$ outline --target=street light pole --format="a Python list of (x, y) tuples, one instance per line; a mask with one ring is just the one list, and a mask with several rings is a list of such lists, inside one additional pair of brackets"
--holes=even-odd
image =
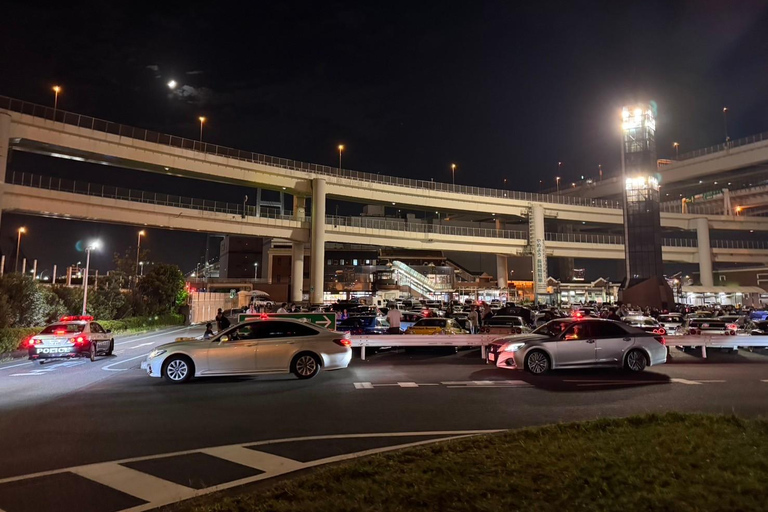
[(88, 281), (89, 269), (90, 257), (91, 251), (99, 249), (101, 244), (99, 240), (93, 240), (86, 248), (86, 262), (85, 273), (83, 279), (84, 295), (83, 300), (82, 315), (86, 315), (87, 304), (88, 288)]
[(206, 117), (202, 116), (201, 116), (198, 118), (200, 122), (200, 142), (202, 142), (203, 138), (203, 127), (205, 120), (206, 122)]
[(141, 243), (141, 238), (145, 235), (145, 231), (141, 229), (138, 233), (137, 245), (136, 262), (135, 272), (134, 275), (138, 277), (139, 269), (140, 247)]
[(728, 111), (727, 107), (724, 107), (723, 110), (724, 124), (726, 145), (730, 140), (730, 138), (728, 134), (727, 111)]
[(258, 262), (255, 262), (254, 265), (254, 280), (257, 280), (258, 278)]
[(558, 175), (556, 178), (556, 185), (557, 193), (559, 193), (559, 183), (561, 178)]
[(676, 155), (676, 160), (680, 159), (679, 158), (679, 148), (680, 144), (678, 142), (674, 142), (673, 145)]
[(341, 144), (338, 146), (339, 154), (339, 174), (341, 174), (342, 166), (342, 153), (345, 148), (345, 146)]
[(59, 92), (61, 91), (61, 87), (57, 85), (53, 87), (54, 94), (55, 92), (54, 103), (53, 118), (55, 122), (57, 108), (58, 98)]
[(20, 227), (18, 230), (17, 246), (16, 255), (15, 261), (14, 272), (18, 272), (18, 263), (20, 251), (21, 235), (24, 233), (26, 233), (26, 229), (24, 227)]
[(456, 164), (451, 163), (452, 179), (452, 184), (455, 185), (455, 176)]

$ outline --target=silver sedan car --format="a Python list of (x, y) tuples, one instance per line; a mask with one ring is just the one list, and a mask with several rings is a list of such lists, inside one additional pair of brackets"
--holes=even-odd
[(550, 321), (529, 334), (510, 336), (495, 340), (489, 347), (487, 358), (499, 368), (512, 369), (524, 369), (534, 374), (542, 374), (552, 369), (614, 366), (638, 372), (649, 366), (666, 363), (667, 351), (665, 338), (615, 321), (592, 318), (584, 319), (564, 318)]
[(173, 383), (185, 382), (194, 377), (292, 373), (302, 380), (314, 377), (321, 370), (333, 370), (347, 368), (352, 358), (351, 341), (345, 333), (330, 331), (316, 325), (292, 319), (258, 319), (238, 324), (209, 339), (193, 339), (185, 338), (156, 347), (142, 364), (150, 377), (162, 377)]

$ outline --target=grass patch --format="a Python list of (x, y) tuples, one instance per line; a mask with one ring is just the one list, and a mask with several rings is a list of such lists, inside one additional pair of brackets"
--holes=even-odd
[(175, 511), (213, 512), (246, 511), (294, 512), (385, 511), (573, 511), (763, 511), (768, 510), (768, 422), (730, 417), (671, 413), (530, 428), (493, 435), (446, 442), (369, 457), (339, 465), (330, 466), (267, 488), (238, 494), (232, 492), (209, 495), (170, 508)]

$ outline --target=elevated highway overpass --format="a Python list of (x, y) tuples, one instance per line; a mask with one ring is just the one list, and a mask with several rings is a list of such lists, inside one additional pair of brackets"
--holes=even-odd
[[(235, 218), (207, 220), (198, 224), (200, 230), (228, 232), (226, 228), (212, 229), (213, 224), (228, 222), (237, 233), (258, 232), (262, 236), (275, 236), (294, 240), (295, 254), (303, 254), (303, 244), (309, 241), (313, 244), (310, 295), (312, 303), (322, 302), (324, 251), (325, 240), (363, 242), (366, 228), (352, 226), (330, 227), (316, 219), (325, 219), (325, 204), (327, 197), (366, 203), (379, 203), (447, 211), (463, 211), (529, 219), (529, 229), (524, 239), (474, 236), (464, 239), (462, 235), (437, 232), (421, 237), (410, 236), (403, 237), (384, 229), (373, 237), (386, 245), (495, 253), (502, 256), (525, 251), (537, 232), (537, 245), (553, 256), (601, 257), (610, 253), (598, 248), (588, 249), (585, 243), (576, 242), (579, 246), (560, 246), (558, 240), (544, 240), (544, 217), (584, 223), (622, 224), (623, 214), (618, 203), (610, 200), (529, 193), (422, 181), (340, 169), (253, 153), (130, 127), (107, 121), (0, 97), (0, 174), (5, 175), (7, 154), (11, 149), (183, 177), (287, 191), (295, 196), (294, 206), (297, 213), (303, 212), (306, 198), (312, 197), (312, 221), (308, 228), (300, 218), (250, 221)], [(702, 268), (702, 283), (711, 286), (711, 252), (709, 248), (709, 229), (768, 231), (768, 218), (691, 214), (670, 212), (662, 214), (662, 227), (697, 230), (700, 247), (681, 248), (668, 254), (696, 253)], [(73, 213), (74, 208), (54, 199), (44, 203), (20, 202), (21, 192), (6, 184), (7, 197), (0, 190), (0, 210), (14, 209), (31, 213), (45, 203), (59, 215), (81, 216), (115, 222), (132, 222), (127, 217), (117, 221), (118, 214), (90, 198), (85, 212)], [(175, 206), (155, 205), (157, 210), (135, 217), (147, 220), (141, 224), (187, 229), (193, 221), (164, 210)], [(615, 257), (623, 258), (623, 248), (618, 250), (613, 243)], [(302, 275), (303, 268), (294, 267), (293, 274)], [(235, 224), (249, 224), (253, 226), (234, 228)], [(303, 259), (295, 258), (297, 265), (303, 265)]]

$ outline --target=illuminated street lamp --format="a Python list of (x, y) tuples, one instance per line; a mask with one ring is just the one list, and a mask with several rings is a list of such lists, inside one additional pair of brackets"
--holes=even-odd
[(557, 193), (559, 193), (559, 188), (560, 176), (557, 176), (556, 179), (556, 185)]
[(18, 272), (18, 263), (20, 250), (21, 236), (22, 234), (26, 233), (26, 231), (25, 227), (19, 227), (18, 230), (17, 246), (16, 255), (15, 261), (14, 272)]
[(144, 230), (140, 230), (138, 233), (137, 248), (136, 265), (135, 270), (135, 274), (133, 275), (137, 276), (139, 271), (139, 261), (140, 251), (141, 239), (143, 235), (144, 237), (146, 233)]
[(744, 209), (740, 206), (736, 206), (735, 209), (735, 213), (736, 211), (737, 216), (741, 215), (741, 213), (743, 210)]
[(56, 85), (51, 89), (53, 90), (55, 94), (54, 101), (54, 114), (53, 116), (55, 121), (55, 116), (57, 108), (58, 98), (58, 96), (61, 90), (61, 86)]
[(341, 173), (342, 167), (342, 153), (345, 148), (346, 147), (342, 144), (340, 144), (339, 146), (338, 144), (339, 158), (339, 173)]
[(178, 85), (176, 81), (172, 79), (167, 84), (168, 88), (172, 90), (174, 90), (177, 86)]
[(730, 140), (730, 138), (728, 134), (727, 111), (728, 111), (727, 107), (724, 107), (723, 110), (724, 124), (726, 145)]
[(456, 164), (451, 163), (452, 179), (452, 184), (456, 185), (455, 184), (455, 176)]
[(200, 142), (202, 142), (203, 138), (203, 127), (205, 120), (206, 122), (206, 117), (202, 116), (201, 116), (198, 118), (200, 123)]
[(255, 280), (258, 279), (258, 262), (255, 262), (254, 265), (254, 278)]
[(93, 240), (87, 245), (85, 249), (86, 253), (86, 264), (85, 273), (83, 279), (84, 294), (83, 303), (82, 314), (86, 316), (86, 312), (88, 289), (88, 281), (89, 269), (90, 255), (91, 251), (95, 250), (99, 250), (101, 247), (101, 240)]
[(679, 159), (679, 148), (680, 144), (678, 142), (674, 142), (673, 145), (674, 148), (676, 153), (676, 159)]

